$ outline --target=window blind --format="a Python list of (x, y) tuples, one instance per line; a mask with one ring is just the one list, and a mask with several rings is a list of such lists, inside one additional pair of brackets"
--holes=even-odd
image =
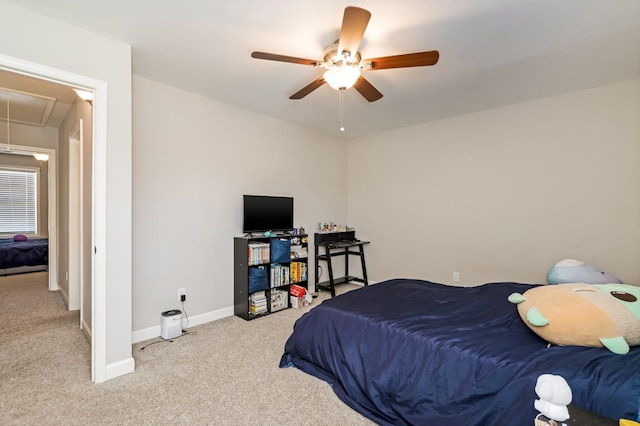
[(35, 234), (37, 230), (37, 173), (33, 171), (14, 170), (0, 169), (0, 233), (28, 233)]

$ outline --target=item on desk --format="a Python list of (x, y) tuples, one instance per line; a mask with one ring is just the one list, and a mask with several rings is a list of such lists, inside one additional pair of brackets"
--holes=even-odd
[(323, 233), (344, 232), (353, 231), (356, 229), (347, 225), (338, 225), (332, 222), (318, 222), (318, 232)]
[(318, 232), (322, 233), (327, 232), (333, 232), (333, 230), (335, 226), (332, 222), (319, 222), (318, 225)]

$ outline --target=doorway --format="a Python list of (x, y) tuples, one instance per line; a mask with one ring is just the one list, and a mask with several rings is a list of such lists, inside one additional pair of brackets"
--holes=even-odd
[(70, 87), (80, 88), (91, 91), (95, 94), (93, 105), (92, 147), (91, 154), (92, 171), (91, 188), (92, 193), (91, 208), (91, 282), (89, 294), (84, 296), (90, 299), (91, 313), (91, 377), (93, 382), (99, 383), (107, 380), (106, 331), (106, 265), (105, 250), (97, 251), (98, 247), (105, 247), (106, 235), (106, 146), (107, 100), (107, 84), (102, 81), (6, 56), (0, 55), (0, 68), (4, 70)]

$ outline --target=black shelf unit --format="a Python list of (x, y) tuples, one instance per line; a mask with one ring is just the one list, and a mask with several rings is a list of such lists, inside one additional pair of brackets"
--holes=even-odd
[[(252, 320), (290, 307), (289, 294), (290, 285), (295, 284), (308, 288), (308, 234), (295, 234), (291, 232), (285, 232), (280, 234), (267, 236), (260, 235), (252, 236), (234, 237), (234, 315), (247, 320)], [(249, 289), (249, 278), (250, 268), (262, 268), (266, 270), (268, 286), (264, 291), (267, 301), (266, 311), (257, 313), (251, 311), (251, 293)], [(275, 263), (270, 251), (274, 240), (285, 240), (289, 242), (289, 258)], [(265, 244), (269, 246), (269, 259), (260, 261), (256, 257), (252, 260), (249, 255), (250, 245)], [(284, 306), (276, 307), (272, 305), (277, 297), (275, 290), (286, 292)], [(274, 275), (279, 266), (281, 282), (273, 282)], [(304, 273), (304, 278), (295, 279)]]

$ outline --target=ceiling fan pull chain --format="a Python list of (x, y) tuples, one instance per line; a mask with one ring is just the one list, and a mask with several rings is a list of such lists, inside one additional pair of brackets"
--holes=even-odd
[(344, 116), (343, 118), (344, 112), (344, 107), (343, 103), (344, 89), (340, 89), (339, 92), (340, 92), (339, 107), (339, 115), (340, 131), (344, 131), (345, 130), (344, 125)]

